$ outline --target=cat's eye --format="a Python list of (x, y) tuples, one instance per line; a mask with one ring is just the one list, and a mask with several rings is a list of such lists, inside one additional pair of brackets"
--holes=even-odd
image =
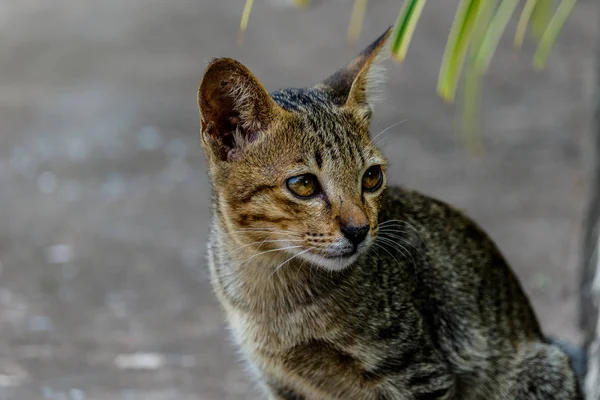
[(364, 174), (362, 178), (362, 190), (372, 192), (380, 188), (383, 182), (383, 173), (380, 166), (376, 165), (369, 168)]
[(314, 195), (318, 192), (319, 188), (319, 184), (317, 179), (314, 175), (308, 174), (303, 174), (305, 175), (300, 175), (289, 178), (286, 183), (287, 187), (291, 192), (297, 196), (305, 198), (310, 197)]

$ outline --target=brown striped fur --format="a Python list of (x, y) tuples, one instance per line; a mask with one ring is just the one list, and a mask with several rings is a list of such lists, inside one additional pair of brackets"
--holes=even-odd
[[(361, 190), (361, 177), (368, 167), (380, 164), (385, 177), (385, 159), (371, 141), (369, 129), (373, 72), (389, 35), (389, 30), (344, 68), (314, 88), (287, 89), (268, 94), (256, 78), (238, 61), (218, 58), (209, 65), (199, 89), (202, 137), (213, 188), (214, 216), (208, 257), (214, 290), (223, 307), (236, 345), (270, 399), (304, 400), (489, 399), (582, 399), (565, 353), (545, 340), (526, 296), (496, 246), (474, 222), (450, 206), (410, 190), (386, 187), (385, 178), (381, 189), (368, 193)], [(308, 199), (295, 197), (286, 187), (286, 179), (306, 172), (317, 176), (323, 192)], [(369, 225), (368, 235), (352, 255), (329, 257), (347, 247), (340, 228), (349, 224)]]

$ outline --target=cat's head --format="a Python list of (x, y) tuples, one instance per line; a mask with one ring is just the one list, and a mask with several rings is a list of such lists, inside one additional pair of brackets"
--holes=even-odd
[(214, 60), (208, 67), (199, 88), (198, 98), (201, 118), (201, 137), (214, 190), (217, 216), (224, 230), (249, 247), (300, 258), (327, 269), (341, 269), (349, 265), (371, 245), (378, 228), (378, 215), (386, 182), (386, 161), (372, 143), (369, 128), (372, 112), (370, 100), (375, 71), (390, 33), (389, 29), (346, 66), (313, 88), (279, 90), (269, 94), (247, 68), (235, 60), (224, 58)]

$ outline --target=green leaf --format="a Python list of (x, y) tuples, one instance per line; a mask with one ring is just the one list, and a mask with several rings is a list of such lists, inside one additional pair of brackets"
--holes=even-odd
[(294, 0), (294, 4), (296, 7), (301, 8), (308, 6), (310, 2), (310, 0)]
[(531, 23), (531, 34), (535, 40), (539, 41), (546, 29), (553, 15), (556, 1), (554, 0), (538, 0), (532, 12)]
[(352, 43), (356, 42), (360, 35), (361, 30), (367, 5), (367, 0), (355, 0), (350, 23), (348, 31), (348, 40)]
[(472, 36), (475, 25), (481, 6), (484, 2), (489, 0), (461, 0), (459, 7), (455, 16), (449, 38), (447, 42), (439, 75), (438, 84), (438, 93), (444, 100), (451, 102), (454, 100), (457, 84), (464, 61)]
[(242, 17), (240, 23), (240, 30), (238, 38), (238, 43), (241, 45), (244, 39), (244, 34), (247, 28), (249, 17), (253, 4), (253, 0), (246, 0), (246, 2), (243, 10)]
[(403, 61), (406, 55), (415, 29), (425, 4), (427, 0), (407, 0), (405, 3), (403, 8), (400, 13), (392, 34), (392, 39), (391, 54), (394, 59), (398, 61)]
[(519, 19), (517, 26), (514, 42), (515, 47), (521, 48), (523, 43), (526, 30), (530, 20), (537, 5), (543, 1), (537, 0), (527, 0), (524, 7)]
[(479, 10), (473, 32), (473, 36), (470, 47), (468, 64), (473, 67), (483, 44), (486, 34), (497, 9), (499, 0), (488, 0), (483, 2)]
[(487, 69), (507, 24), (515, 10), (519, 0), (502, 0), (497, 10), (492, 19), (482, 42), (475, 60), (475, 67), (478, 71), (483, 72)]
[(474, 29), (465, 75), (461, 106), (462, 110), (462, 125), (461, 130), (463, 143), (468, 153), (472, 155), (480, 155), (483, 151), (483, 141), (478, 129), (479, 128), (478, 119), (481, 99), (482, 73), (475, 68), (475, 61), (483, 43), (486, 32), (497, 8), (498, 0), (488, 0), (481, 6)]
[(538, 69), (542, 69), (545, 65), (554, 44), (559, 33), (572, 11), (577, 0), (563, 0), (559, 5), (554, 15), (550, 21), (542, 37), (534, 58), (534, 68)]

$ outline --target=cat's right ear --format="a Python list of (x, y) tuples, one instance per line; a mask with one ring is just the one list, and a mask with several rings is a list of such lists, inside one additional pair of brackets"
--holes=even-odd
[(198, 90), (198, 103), (200, 112), (202, 141), (223, 161), (233, 161), (240, 158), (246, 146), (256, 139), (283, 110), (276, 104), (261, 84), (246, 67), (239, 62), (229, 58), (220, 58), (212, 61), (208, 66)]
[(318, 87), (328, 93), (333, 102), (340, 106), (344, 106), (357, 111), (366, 118), (369, 119), (371, 113), (373, 98), (373, 94), (377, 89), (377, 84), (380, 80), (381, 73), (381, 64), (387, 57), (389, 52), (388, 41), (392, 31), (392, 27), (389, 27), (383, 34), (368, 46), (356, 57), (344, 67), (340, 69), (321, 83)]

